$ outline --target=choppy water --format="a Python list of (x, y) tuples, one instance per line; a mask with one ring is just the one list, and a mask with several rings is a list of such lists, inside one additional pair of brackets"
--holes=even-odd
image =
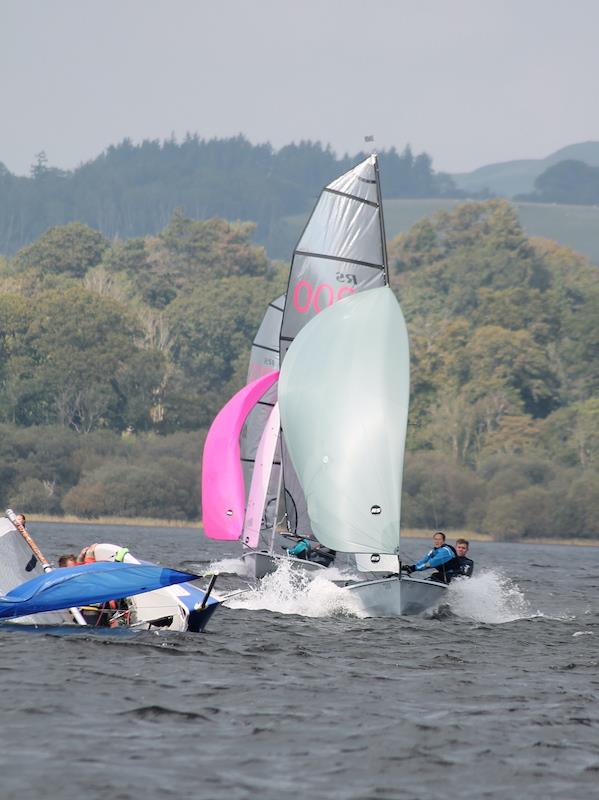
[[(268, 578), (257, 589), (230, 600), (232, 608), (218, 609), (205, 635), (122, 631), (35, 631), (29, 628), (0, 628), (0, 686), (1, 697), (0, 800), (42, 797), (120, 800), (175, 797), (226, 800), (301, 798), (352, 800), (462, 798), (589, 798), (599, 796), (599, 553), (598, 549), (474, 543), (471, 550), (477, 573), (470, 582), (450, 588), (449, 609), (430, 618), (360, 619), (334, 584), (322, 579), (307, 586), (285, 572)], [(236, 546), (205, 542), (194, 530), (38, 525), (31, 529), (48, 558), (98, 540), (128, 544), (136, 554), (170, 565), (206, 570), (210, 562), (236, 558)], [(428, 543), (408, 539), (404, 547), (405, 558), (420, 557)], [(219, 579), (221, 593), (246, 585), (242, 580)]]

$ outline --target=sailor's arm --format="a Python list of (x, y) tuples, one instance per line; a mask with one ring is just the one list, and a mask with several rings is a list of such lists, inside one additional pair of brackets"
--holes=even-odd
[[(453, 552), (447, 547), (443, 546), (433, 552), (428, 554), (426, 557), (416, 564), (417, 570), (431, 568), (435, 568), (444, 564), (451, 560), (454, 556)], [(426, 559), (426, 563), (422, 566), (419, 565)]]

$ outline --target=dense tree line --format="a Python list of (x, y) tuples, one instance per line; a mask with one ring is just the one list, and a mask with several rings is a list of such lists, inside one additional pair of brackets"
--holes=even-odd
[(599, 167), (595, 167), (578, 160), (571, 159), (558, 162), (547, 169), (535, 180), (535, 192), (528, 194), (518, 195), (515, 199), (519, 200), (544, 203), (554, 203), (584, 205), (599, 205)]
[[(195, 221), (178, 212), (158, 235), (109, 242), (97, 231), (78, 222), (56, 227), (0, 264), (0, 424), (2, 428), (2, 502), (35, 511), (198, 518), (201, 450), (205, 432), (219, 407), (245, 380), (250, 343), (268, 302), (285, 290), (288, 266), (267, 260), (264, 249), (252, 243), (252, 225), (219, 220)], [(469, 527), (506, 538), (599, 534), (599, 400), (599, 275), (584, 258), (551, 242), (526, 238), (513, 208), (503, 201), (466, 204), (422, 222), (389, 244), (392, 286), (400, 299), (410, 330), (412, 375), (408, 446), (404, 478), (404, 525), (423, 527)]]
[[(144, 141), (137, 146), (127, 139), (71, 172), (49, 167), (44, 153), (39, 154), (29, 177), (16, 177), (0, 163), (0, 207), (5, 211), (0, 217), (0, 252), (11, 253), (34, 240), (51, 227), (74, 221), (84, 222), (110, 239), (117, 237), (124, 239), (159, 233), (168, 223), (175, 209), (197, 220), (218, 217), (231, 220), (253, 220), (257, 226), (257, 240), (267, 244), (276, 240), (283, 216), (307, 211), (323, 185), (365, 157), (364, 153), (338, 158), (329, 147), (310, 141), (287, 145), (276, 152), (269, 144), (252, 145), (243, 137), (208, 141), (190, 135), (183, 141)], [(384, 193), (390, 197), (419, 197), (460, 196), (448, 174), (434, 172), (431, 158), (425, 153), (414, 155), (408, 146), (401, 155), (394, 148), (381, 153)]]

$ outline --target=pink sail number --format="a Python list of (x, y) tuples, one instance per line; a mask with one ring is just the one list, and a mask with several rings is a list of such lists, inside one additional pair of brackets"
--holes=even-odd
[(301, 280), (296, 284), (293, 294), (293, 302), (295, 310), (301, 314), (307, 313), (312, 309), (315, 313), (319, 313), (323, 308), (331, 305), (335, 302), (340, 300), (344, 297), (355, 293), (355, 288), (346, 286), (336, 288), (327, 283), (321, 283), (314, 288), (311, 283), (305, 280)]

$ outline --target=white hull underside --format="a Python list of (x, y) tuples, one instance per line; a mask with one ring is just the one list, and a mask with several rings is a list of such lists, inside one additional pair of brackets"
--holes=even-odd
[(347, 591), (351, 592), (353, 597), (358, 599), (364, 613), (369, 617), (390, 617), (419, 614), (438, 605), (443, 599), (448, 587), (444, 584), (417, 578), (397, 577), (370, 580), (346, 586)]
[(267, 552), (255, 551), (247, 551), (242, 555), (242, 559), (247, 566), (249, 574), (258, 579), (274, 572), (283, 563), (289, 564), (295, 568), (301, 569), (309, 572), (313, 572), (326, 569), (327, 568), (317, 563), (302, 559), (298, 559), (290, 556), (279, 556)]

